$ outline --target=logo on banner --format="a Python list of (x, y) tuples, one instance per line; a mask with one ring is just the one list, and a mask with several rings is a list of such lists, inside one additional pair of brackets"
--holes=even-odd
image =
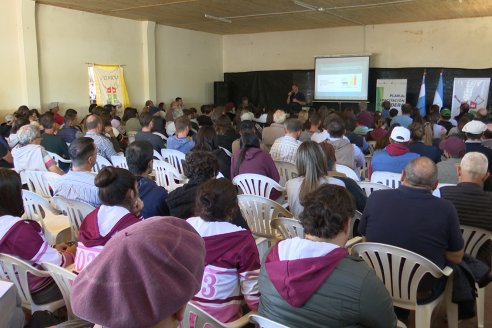
[(460, 114), (460, 104), (466, 102), (470, 106), (470, 110), (476, 111), (482, 107), (485, 107), (487, 103), (490, 84), (490, 78), (454, 78), (453, 87), (452, 110), (451, 108), (452, 118)]
[(406, 103), (407, 79), (378, 79), (376, 87), (376, 109), (380, 111), (381, 109), (381, 103), (387, 99), (390, 103), (392, 108), (396, 108), (401, 112), (401, 106)]
[(104, 105), (108, 104), (117, 105), (122, 105), (123, 108), (127, 107), (129, 103), (128, 95), (124, 79), (123, 70), (121, 66), (97, 65), (94, 65), (94, 80), (96, 88), (96, 101), (98, 105)]

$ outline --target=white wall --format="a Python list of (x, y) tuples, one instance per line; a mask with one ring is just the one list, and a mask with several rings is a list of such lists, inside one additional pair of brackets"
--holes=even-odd
[(12, 112), (21, 105), (22, 97), (21, 86), (19, 45), (17, 29), (19, 24), (17, 15), (16, 0), (2, 0), (0, 3), (0, 68), (1, 75), (0, 84), (0, 122), (3, 122), (5, 115)]
[(163, 101), (168, 106), (175, 97), (182, 97), (186, 107), (198, 107), (203, 104), (213, 102), (213, 81), (223, 81), (222, 58), (222, 36), (214, 34), (193, 31), (165, 26), (157, 25), (156, 38), (156, 59), (157, 81), (157, 102)]
[(351, 27), (307, 30), (290, 32), (278, 32), (224, 36), (223, 44), (224, 58), (224, 72), (236, 72), (262, 70), (307, 69), (314, 68), (314, 56), (321, 55), (361, 53), (369, 52), (373, 54), (371, 66), (388, 68), (411, 67), (492, 68), (492, 27), (492, 16), (484, 18), (460, 19), (441, 21), (378, 25), (362, 27)]
[(139, 108), (145, 103), (143, 87), (143, 52), (141, 22), (43, 5), (38, 5), (37, 12), (38, 45), (39, 51), (41, 97), (43, 108), (51, 101), (60, 101), (62, 110), (71, 107), (86, 113), (89, 105), (87, 63), (112, 64), (127, 65), (124, 67), (125, 79), (131, 104)]

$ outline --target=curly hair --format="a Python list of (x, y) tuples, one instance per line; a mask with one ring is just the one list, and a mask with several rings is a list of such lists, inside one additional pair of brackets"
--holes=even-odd
[(198, 189), (195, 202), (196, 209), (195, 211), (196, 215), (201, 217), (204, 221), (227, 221), (231, 218), (237, 207), (237, 190), (232, 183), (232, 182), (224, 178), (212, 179), (201, 185)]
[(183, 164), (183, 168), (185, 176), (189, 178), (190, 182), (200, 184), (208, 180), (214, 178), (218, 174), (219, 170), (219, 163), (216, 157), (212, 153), (205, 151), (190, 151), (186, 156), (185, 163)]
[(352, 218), (355, 213), (355, 203), (352, 195), (344, 187), (328, 184), (324, 184), (316, 190), (307, 195), (301, 203), (304, 207), (303, 211), (300, 215), (300, 220), (304, 228), (305, 233), (314, 236), (321, 238), (330, 239), (338, 235), (343, 229), (348, 220)]

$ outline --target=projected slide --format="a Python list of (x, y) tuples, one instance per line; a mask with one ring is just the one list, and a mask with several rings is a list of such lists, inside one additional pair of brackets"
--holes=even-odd
[(367, 100), (369, 60), (367, 55), (362, 57), (317, 57), (315, 63), (315, 100)]

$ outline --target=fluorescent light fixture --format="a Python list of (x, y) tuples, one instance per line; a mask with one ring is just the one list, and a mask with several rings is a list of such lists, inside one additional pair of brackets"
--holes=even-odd
[(293, 3), (304, 8), (315, 11), (324, 11), (324, 8), (315, 6), (310, 4), (305, 3), (300, 1), (294, 0)]
[(219, 17), (211, 15), (205, 14), (204, 17), (206, 18), (215, 20), (227, 23), (231, 23), (233, 22), (229, 19), (223, 17)]

